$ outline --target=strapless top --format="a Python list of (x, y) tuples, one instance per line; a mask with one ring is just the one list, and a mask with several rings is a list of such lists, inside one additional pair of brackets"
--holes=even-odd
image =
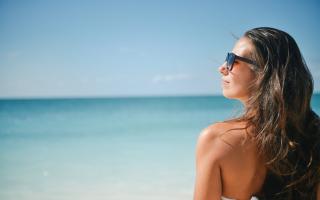
[(221, 196), (221, 200), (234, 200), (236, 199), (232, 199), (222, 196)]
[[(221, 196), (221, 200), (235, 200), (237, 199), (226, 198), (228, 197)], [(258, 198), (254, 196), (249, 200), (258, 200)]]

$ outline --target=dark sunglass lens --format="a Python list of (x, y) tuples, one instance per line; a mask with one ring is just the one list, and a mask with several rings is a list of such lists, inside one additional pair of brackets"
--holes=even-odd
[(230, 53), (228, 53), (226, 57), (226, 66), (229, 71), (230, 63)]
[(227, 62), (227, 68), (230, 72), (232, 70), (232, 66), (234, 61), (234, 57), (235, 58), (233, 54), (229, 53), (227, 55), (227, 60), (226, 58)]

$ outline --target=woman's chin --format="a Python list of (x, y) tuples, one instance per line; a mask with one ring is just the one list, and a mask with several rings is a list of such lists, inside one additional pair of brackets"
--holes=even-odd
[(227, 90), (223, 90), (223, 96), (227, 98), (232, 99), (234, 98), (234, 95)]
[(244, 105), (248, 99), (248, 97), (244, 95), (234, 94), (236, 93), (231, 93), (227, 91), (224, 90), (223, 93), (223, 95), (225, 98), (237, 100), (241, 101)]

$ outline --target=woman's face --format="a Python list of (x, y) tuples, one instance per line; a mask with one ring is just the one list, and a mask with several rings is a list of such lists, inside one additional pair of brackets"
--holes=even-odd
[[(245, 104), (250, 95), (250, 84), (252, 84), (255, 78), (255, 72), (252, 70), (251, 65), (245, 62), (235, 59), (232, 71), (228, 71), (226, 67), (226, 62), (218, 68), (222, 76), (222, 84), (223, 94), (226, 98), (237, 99), (241, 101)], [(250, 59), (250, 55), (254, 48), (253, 45), (249, 39), (245, 37), (241, 37), (236, 43), (232, 51), (232, 52), (238, 56), (244, 57)]]

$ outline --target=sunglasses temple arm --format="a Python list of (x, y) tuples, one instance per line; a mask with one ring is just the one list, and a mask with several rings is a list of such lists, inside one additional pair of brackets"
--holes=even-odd
[(235, 57), (240, 60), (241, 60), (250, 64), (256, 65), (257, 67), (257, 63), (249, 59), (237, 56)]

